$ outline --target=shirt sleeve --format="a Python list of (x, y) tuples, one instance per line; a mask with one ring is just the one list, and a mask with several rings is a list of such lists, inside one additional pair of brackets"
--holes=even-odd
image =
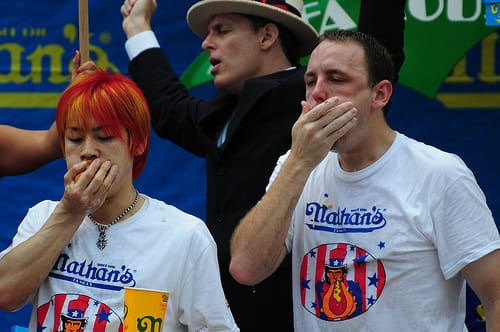
[(239, 329), (235, 322), (225, 297), (224, 291), (221, 283), (217, 257), (217, 248), (214, 241), (205, 225), (201, 225), (194, 229), (189, 245), (192, 260), (187, 265), (188, 269), (183, 280), (182, 294), (179, 296), (180, 304), (178, 311), (180, 315), (179, 322), (187, 326), (190, 331), (219, 331), (238, 332)]
[(277, 161), (274, 169), (269, 179), (268, 184), (266, 187), (266, 192), (270, 187), (272, 183), (273, 183), (277, 176), (280, 171), (283, 164), (286, 160), (288, 157), (290, 153), (290, 150), (289, 150), (279, 157)]
[[(454, 169), (449, 169), (447, 173), (458, 174), (456, 178), (442, 194), (438, 204), (432, 207), (432, 213), (434, 221), (434, 238), (441, 266), (445, 279), (449, 279), (456, 275), (463, 267), (493, 251), (500, 248), (500, 236), (491, 212), (487, 204), (485, 196), (476, 181), (471, 171), (462, 162)], [(442, 178), (447, 176), (443, 173)]]
[(125, 42), (125, 49), (130, 60), (134, 59), (138, 55), (142, 52), (148, 49), (153, 48), (159, 48), (160, 46), (158, 41), (153, 31), (144, 31), (132, 37)]

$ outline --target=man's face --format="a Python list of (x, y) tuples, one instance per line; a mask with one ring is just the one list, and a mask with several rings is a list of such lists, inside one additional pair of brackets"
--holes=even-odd
[(65, 332), (79, 332), (82, 326), (82, 322), (81, 321), (68, 319), (64, 322), (64, 326)]
[(345, 101), (351, 101), (358, 111), (356, 126), (336, 142), (332, 149), (338, 152), (346, 152), (351, 150), (362, 141), (364, 136), (368, 132), (369, 120), (375, 91), (368, 85), (368, 74), (366, 61), (364, 55), (364, 49), (357, 43), (350, 41), (342, 42), (325, 40), (319, 44), (311, 54), (304, 79), (306, 86), (306, 100), (311, 107), (315, 106), (334, 96), (339, 97), (339, 104)]
[(312, 107), (331, 97), (335, 96), (340, 97), (341, 102), (349, 100), (357, 107), (360, 105), (365, 106), (368, 101), (370, 101), (371, 89), (368, 84), (368, 76), (367, 67), (364, 57), (364, 51), (362, 47), (356, 43), (352, 42), (342, 42), (322, 41), (311, 54), (305, 76), (306, 90), (306, 99)]
[(336, 280), (342, 280), (343, 278), (343, 271), (340, 269), (329, 269), (326, 273), (326, 275), (329, 281), (332, 282)]
[(214, 84), (219, 88), (234, 93), (240, 92), (244, 82), (250, 78), (260, 76), (268, 73), (260, 73), (262, 60), (260, 46), (261, 36), (261, 32), (256, 33), (251, 25), (251, 21), (247, 18), (241, 15), (233, 14), (221, 14), (213, 17), (209, 23), (208, 28), (208, 33), (202, 44), (202, 48), (209, 53), (210, 59), (212, 66), (211, 73), (214, 77)]
[(121, 180), (132, 178), (133, 157), (129, 151), (127, 131), (122, 126), (120, 136), (115, 136), (106, 132), (106, 124), (99, 125), (89, 114), (88, 123), (90, 128), (85, 128), (76, 123), (67, 122), (64, 135), (65, 149), (65, 156), (68, 169), (74, 164), (86, 160), (91, 160), (99, 158), (103, 161), (109, 160), (111, 163), (119, 166), (119, 173), (115, 181), (114, 187), (120, 186), (124, 181)]

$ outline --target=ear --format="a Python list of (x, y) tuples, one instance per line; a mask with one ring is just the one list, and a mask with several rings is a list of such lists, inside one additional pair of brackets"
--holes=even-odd
[(372, 109), (383, 109), (388, 103), (392, 95), (393, 91), (393, 87), (391, 82), (387, 80), (382, 80), (373, 87), (372, 104)]
[(268, 23), (261, 29), (260, 36), (260, 41), (261, 49), (263, 50), (267, 50), (273, 46), (274, 44), (278, 42), (279, 32), (278, 27), (273, 23)]
[(141, 156), (145, 152), (147, 145), (147, 141), (141, 143), (136, 145), (134, 152), (135, 152), (135, 156)]

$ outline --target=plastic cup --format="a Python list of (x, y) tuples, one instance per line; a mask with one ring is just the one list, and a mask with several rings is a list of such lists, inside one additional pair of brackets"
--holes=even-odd
[(125, 287), (124, 298), (124, 331), (131, 332), (158, 332), (162, 331), (163, 321), (164, 321), (169, 297), (170, 293), (167, 291), (139, 288), (133, 288)]

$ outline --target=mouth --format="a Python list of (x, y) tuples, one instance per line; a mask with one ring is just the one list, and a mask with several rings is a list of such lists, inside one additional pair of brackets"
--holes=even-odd
[(74, 181), (75, 182), (77, 182), (80, 177), (85, 170), (89, 167), (93, 160), (86, 160), (87, 166), (87, 167), (75, 176)]
[(217, 71), (219, 65), (222, 61), (218, 59), (210, 57), (209, 61), (212, 67), (210, 70), (210, 72), (213, 76), (214, 75), (218, 72)]

